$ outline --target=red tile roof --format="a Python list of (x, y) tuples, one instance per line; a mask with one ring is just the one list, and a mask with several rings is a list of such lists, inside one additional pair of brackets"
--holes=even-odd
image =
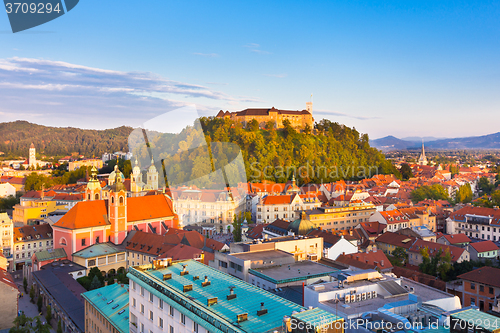
[(470, 243), (472, 241), (464, 234), (459, 233), (459, 234), (451, 234), (442, 235), (451, 245), (456, 244), (466, 243)]
[(2, 268), (0, 268), (0, 283), (3, 283), (19, 291), (17, 286), (14, 281), (10, 273)]
[(465, 249), (456, 246), (446, 245), (434, 242), (426, 241), (420, 239), (416, 239), (418, 240), (410, 247), (409, 251), (415, 253), (420, 253), (421, 248), (427, 248), (429, 251), (429, 255), (432, 257), (437, 251), (442, 250), (442, 256), (444, 256), (448, 250), (451, 255), (451, 262), (455, 262), (458, 260), (465, 250)]
[(470, 243), (470, 246), (475, 249), (478, 253), (488, 252), (491, 251), (495, 251), (499, 250), (498, 246), (494, 243), (491, 241), (481, 241), (483, 242)]
[(500, 288), (500, 279), (498, 278), (500, 275), (500, 269), (487, 266), (482, 267), (458, 276), (460, 279), (479, 283)]
[(266, 205), (273, 205), (286, 204), (290, 204), (292, 200), (292, 195), (278, 195), (274, 196), (268, 195), (263, 200), (263, 204)]
[[(97, 200), (93, 201), (85, 201), (79, 202), (64, 215), (54, 226), (70, 229), (76, 229), (101, 226), (109, 224), (108, 217), (108, 204), (107, 200)], [(127, 221), (132, 222), (151, 219), (171, 218), (175, 216), (172, 209), (171, 201), (167, 199), (164, 195), (152, 195), (147, 196), (127, 198)]]
[(359, 253), (344, 255), (350, 258), (367, 264), (375, 266), (382, 270), (392, 269), (392, 265), (386, 256), (382, 251), (378, 250), (364, 253)]
[(408, 250), (413, 244), (417, 239), (415, 237), (403, 235), (395, 233), (389, 232), (385, 232), (376, 239), (376, 243), (381, 243), (388, 244), (404, 248)]
[(39, 239), (53, 239), (52, 228), (49, 224), (41, 224), (39, 225), (30, 225), (19, 227), (14, 228), (14, 242), (23, 241), (31, 241)]

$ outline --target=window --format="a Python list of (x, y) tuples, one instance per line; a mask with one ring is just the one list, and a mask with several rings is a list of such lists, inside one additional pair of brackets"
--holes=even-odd
[(141, 296), (144, 296), (144, 289), (145, 288), (141, 287), (140, 292)]
[(149, 301), (152, 302), (153, 302), (154, 298), (154, 295), (151, 293), (149, 293)]
[(180, 318), (182, 324), (185, 325), (185, 315), (181, 313)]
[(489, 294), (493, 294), (494, 292), (494, 288), (493, 287), (489, 287)]
[(144, 333), (144, 324), (141, 323), (141, 333)]
[(163, 319), (161, 318), (159, 318), (158, 325), (160, 328), (163, 328)]
[(143, 315), (144, 313), (144, 306), (145, 305), (141, 304), (140, 311)]
[(473, 290), (475, 290), (475, 284), (474, 283), (470, 283), (470, 288)]
[[(27, 248), (30, 249), (31, 248), (31, 244), (29, 243), (28, 242)], [(36, 244), (36, 243), (35, 242), (35, 244)]]
[(36, 241), (33, 245), (33, 248), (36, 248), (37, 246)]
[(169, 333), (174, 333), (174, 327), (170, 326), (169, 327)]
[(98, 235), (96, 238), (96, 239), (95, 243), (98, 244), (100, 242), (99, 237)]
[(136, 289), (136, 285), (134, 281), (132, 281), (132, 289), (135, 290)]
[(39, 247), (42, 247), (42, 242), (39, 242)]
[(484, 286), (482, 285), (479, 286), (479, 291), (482, 292), (484, 292)]
[(149, 314), (149, 318), (152, 322), (154, 317), (153, 314), (153, 313), (150, 309)]
[(135, 309), (136, 305), (136, 300), (134, 297), (132, 300), (132, 305)]
[(84, 246), (86, 245), (86, 240), (84, 237), (81, 241), (81, 245)]
[(158, 305), (160, 309), (163, 309), (163, 300), (159, 299), (159, 304)]
[(170, 316), (172, 316), (173, 318), (174, 314), (174, 307), (172, 306), (169, 307), (169, 312)]
[(194, 322), (193, 323), (193, 332), (197, 333), (199, 332), (198, 327), (198, 323)]

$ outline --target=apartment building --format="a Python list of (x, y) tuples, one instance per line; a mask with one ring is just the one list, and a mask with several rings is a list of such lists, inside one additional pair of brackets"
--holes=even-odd
[(467, 206), (454, 212), (453, 212), (447, 220), (447, 233), (452, 234), (462, 233), (471, 238), (482, 240), (500, 241), (500, 209), (496, 208), (487, 208), (481, 207)]
[(18, 227), (14, 227), (14, 246), (13, 259), (16, 270), (21, 269), (24, 265), (26, 261), (30, 261), (32, 256), (35, 252), (39, 252), (51, 249), (53, 249), (53, 235), (52, 227), (48, 224), (40, 224), (42, 225), (37, 225)]
[(300, 195), (296, 193), (291, 194), (281, 195), (268, 195), (260, 199), (257, 205), (256, 222), (261, 223), (271, 222), (277, 219), (281, 219), (287, 221), (292, 221), (300, 217), (300, 211), (307, 210), (311, 210), (318, 207), (322, 204), (316, 196)]
[(352, 202), (349, 206), (341, 207), (319, 207), (305, 212), (305, 218), (313, 224), (315, 228), (320, 228), (324, 230), (350, 230), (355, 228), (360, 223), (369, 221), (371, 215), (376, 212), (376, 206), (370, 203), (360, 202)]
[(500, 279), (498, 278), (500, 275), (500, 269), (491, 267), (485, 266), (463, 274), (458, 277), (462, 284), (462, 305), (465, 307), (473, 305), (477, 306), (482, 311), (491, 311), (495, 303), (496, 298), (500, 293)]
[(193, 260), (174, 262), (166, 259), (161, 261), (155, 261), (152, 265), (131, 267), (128, 275), (130, 279), (130, 301), (129, 305), (130, 319), (129, 329), (131, 333), (149, 332), (153, 333), (162, 332), (174, 333), (181, 332), (191, 332), (202, 333), (213, 332), (258, 333), (278, 331), (285, 325), (301, 322), (308, 324), (315, 333), (320, 328), (316, 318), (323, 318), (320, 325), (334, 325), (336, 321), (344, 322), (342, 319), (317, 308), (307, 309), (250, 284)]
[(212, 190), (183, 187), (175, 189), (170, 189), (172, 197), (173, 207), (179, 218), (179, 224), (184, 226), (191, 225), (199, 225), (209, 223), (213, 224), (219, 232), (227, 233), (233, 222), (234, 216), (237, 216), (246, 210), (246, 194), (241, 189), (237, 188), (233, 189), (229, 192), (224, 190)]

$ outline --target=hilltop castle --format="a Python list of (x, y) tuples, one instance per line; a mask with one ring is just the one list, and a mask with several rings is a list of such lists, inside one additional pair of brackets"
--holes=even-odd
[(253, 119), (257, 120), (261, 128), (265, 127), (267, 122), (274, 121), (275, 125), (275, 128), (284, 128), (283, 121), (289, 120), (292, 127), (299, 129), (303, 129), (307, 124), (312, 130), (314, 123), (314, 119), (312, 115), (312, 102), (306, 102), (306, 110), (298, 111), (280, 110), (273, 107), (270, 109), (246, 109), (242, 111), (235, 112), (223, 111), (221, 110), (216, 117), (221, 118), (228, 118), (237, 122), (241, 122), (245, 126)]

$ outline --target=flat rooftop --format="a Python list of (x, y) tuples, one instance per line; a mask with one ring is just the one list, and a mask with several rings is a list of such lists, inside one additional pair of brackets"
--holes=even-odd
[(129, 331), (129, 298), (128, 285), (118, 284), (113, 284), (83, 293), (82, 296), (90, 303), (111, 323), (121, 332), (125, 333)]
[(311, 261), (301, 261), (288, 265), (284, 265), (251, 269), (250, 268), (249, 273), (258, 276), (276, 284), (289, 282), (303, 280), (316, 277), (327, 276), (329, 280), (329, 275), (338, 271), (337, 269)]
[(102, 256), (124, 252), (126, 250), (112, 243), (99, 243), (87, 247), (79, 251), (74, 253), (73, 256), (84, 258), (92, 258)]
[[(359, 302), (345, 304), (343, 300), (336, 304), (333, 300), (322, 301), (321, 304), (328, 306), (334, 311), (336, 307), (339, 313), (341, 312), (349, 316), (375, 310), (382, 308), (385, 304), (390, 303), (405, 301), (409, 299), (409, 295), (394, 296), (389, 298), (385, 298), (378, 293), (376, 298), (369, 299)], [(412, 286), (414, 290), (413, 294), (419, 297), (424, 304), (426, 302), (454, 296), (443, 291), (421, 284), (409, 279), (401, 278), (401, 286), (408, 286), (409, 290)], [(376, 286), (380, 282), (399, 280), (387, 275), (383, 276), (387, 279), (372, 282), (367, 280), (362, 280), (347, 284), (341, 289), (338, 288), (338, 282), (324, 283), (325, 289), (316, 292), (323, 293), (338, 290), (345, 290), (372, 285)], [(316, 285), (306, 286), (306, 287), (311, 289)]]
[(245, 252), (230, 254), (231, 256), (244, 260), (249, 260), (253, 261), (260, 260), (268, 260), (284, 258), (293, 257), (293, 254), (288, 253), (284, 251), (278, 250), (266, 250), (262, 251), (259, 251)]
[[(211, 321), (237, 332), (250, 332), (254, 333), (267, 332), (282, 327), (283, 317), (292, 315), (294, 311), (306, 311), (303, 307), (243, 281), (239, 279), (193, 260), (188, 260), (174, 263), (170, 266), (157, 269), (146, 269), (152, 265), (131, 267), (127, 276), (141, 286), (175, 306), (186, 302), (187, 306), (182, 309), (189, 312), (192, 306), (206, 315)], [(260, 316), (256, 315), (262, 301), (268, 313)], [(237, 323), (237, 316), (246, 313), (248, 314), (247, 320)], [(226, 298), (230, 291), (230, 287), (234, 287), (236, 298), (230, 299)], [(208, 299), (217, 298), (217, 303), (207, 306)], [(171, 279), (163, 281), (163, 275), (171, 272)], [(210, 285), (203, 287), (202, 283), (207, 275)], [(184, 264), (189, 274), (180, 275)], [(216, 331), (215, 327), (211, 326), (208, 321), (204, 325), (208, 326), (210, 331)], [(184, 291), (184, 286), (192, 285), (192, 290)], [(168, 294), (174, 295), (172, 297), (179, 298), (182, 302), (174, 301)], [(320, 310), (325, 315), (329, 314)]]

